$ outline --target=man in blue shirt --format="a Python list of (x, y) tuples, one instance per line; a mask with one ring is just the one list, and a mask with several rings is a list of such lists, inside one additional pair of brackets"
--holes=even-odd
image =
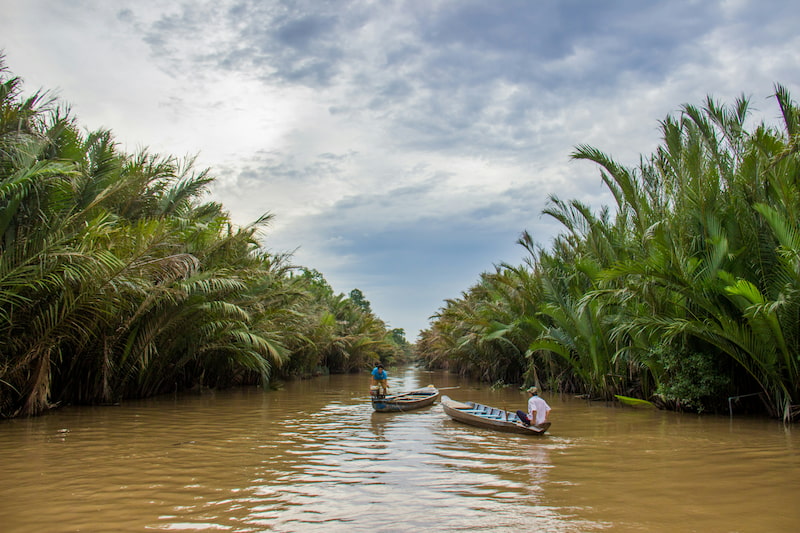
[(388, 376), (384, 369), (383, 365), (381, 363), (377, 363), (371, 374), (372, 376), (372, 389), (377, 391), (377, 395), (385, 395), (388, 391)]

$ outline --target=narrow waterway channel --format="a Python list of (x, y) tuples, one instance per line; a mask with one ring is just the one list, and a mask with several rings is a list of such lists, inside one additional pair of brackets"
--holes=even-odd
[[(126, 402), (118, 407), (68, 407), (39, 418), (0, 422), (0, 531), (7, 533), (51, 532), (206, 531), (256, 532), (363, 531), (381, 532), (482, 530), (486, 531), (613, 532), (768, 532), (796, 531), (800, 522), (800, 456), (795, 429), (776, 421), (636, 410), (543, 393), (553, 408), (553, 426), (545, 437), (514, 436), (471, 427), (447, 419), (440, 405), (402, 414), (374, 413), (366, 398), (368, 375), (329, 376), (287, 383), (279, 390), (267, 392), (254, 388)], [(396, 392), (433, 383), (457, 400), (470, 400), (511, 409), (523, 407), (527, 397), (514, 387), (496, 389), (452, 375), (409, 369), (390, 373), (390, 384)]]

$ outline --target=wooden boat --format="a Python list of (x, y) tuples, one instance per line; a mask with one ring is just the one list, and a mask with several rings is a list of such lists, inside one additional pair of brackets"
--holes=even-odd
[(426, 387), (403, 393), (383, 396), (375, 395), (371, 397), (372, 407), (379, 412), (395, 412), (413, 410), (431, 405), (438, 398), (440, 393), (437, 388), (432, 385)]
[(519, 434), (536, 435), (543, 435), (552, 423), (546, 422), (538, 426), (533, 425), (525, 426), (519, 419), (515, 413), (473, 402), (457, 402), (446, 396), (442, 396), (441, 403), (445, 412), (454, 420), (478, 427)]

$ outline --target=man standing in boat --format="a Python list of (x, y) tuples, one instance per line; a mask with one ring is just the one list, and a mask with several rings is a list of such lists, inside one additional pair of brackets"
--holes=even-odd
[(377, 363), (375, 367), (372, 371), (372, 389), (380, 396), (385, 396), (388, 391), (388, 376), (384, 369), (383, 365), (381, 363)]
[(549, 415), (551, 408), (544, 399), (538, 396), (538, 388), (534, 386), (527, 388), (527, 392), (531, 395), (528, 401), (528, 414), (518, 409), (517, 416), (525, 426), (530, 426), (533, 422), (533, 425), (539, 426), (544, 423), (549, 421)]

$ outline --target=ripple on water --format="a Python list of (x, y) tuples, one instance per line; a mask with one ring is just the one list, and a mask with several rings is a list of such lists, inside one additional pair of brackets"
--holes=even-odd
[[(549, 435), (542, 438), (508, 435), (466, 426), (450, 420), (438, 405), (407, 413), (375, 413), (363, 398), (363, 376), (331, 376), (287, 385), (284, 390), (266, 393), (259, 389), (131, 402), (117, 408), (68, 408), (38, 419), (13, 421), (0, 425), (0, 521), (4, 533), (67, 531), (220, 530), (242, 532), (273, 531), (407, 531), (419, 528), (435, 531), (515, 531), (590, 532), (607, 528), (614, 531), (666, 531), (684, 516), (696, 530), (789, 531), (800, 519), (797, 510), (785, 504), (786, 495), (800, 493), (800, 460), (789, 431), (768, 423), (626, 411), (568, 399), (548, 398), (558, 418)], [(521, 398), (517, 391), (491, 391), (478, 386), (462, 393), (493, 405), (512, 404)], [(419, 383), (447, 381), (426, 376)], [(48, 502), (30, 512), (32, 502)], [(405, 374), (409, 388), (417, 385)]]

